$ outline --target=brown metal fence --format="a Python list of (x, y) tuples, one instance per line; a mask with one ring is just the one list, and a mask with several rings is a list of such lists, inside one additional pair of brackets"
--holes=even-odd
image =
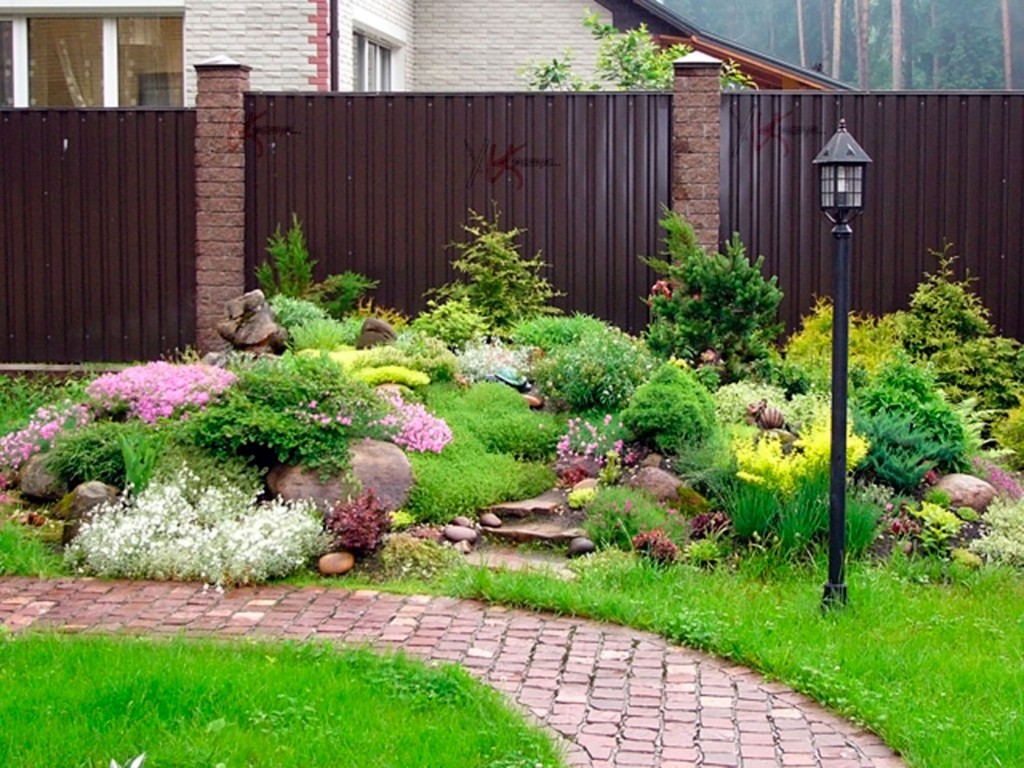
[(186, 110), (0, 110), (0, 304), (0, 362), (66, 363), (150, 359), (195, 342), (194, 112)]
[(958, 271), (978, 277), (975, 285), (1001, 333), (1024, 340), (1024, 282), (1020, 265), (1024, 252), (1024, 93), (901, 93), (867, 94), (771, 93), (731, 93), (722, 97), (722, 237), (738, 232), (752, 254), (765, 254), (767, 271), (778, 276), (786, 296), (782, 315), (791, 329), (817, 296), (831, 295), (833, 244), (828, 223), (818, 209), (816, 174), (811, 162), (844, 117), (851, 133), (871, 157), (864, 215), (853, 222), (852, 308), (878, 314), (904, 307), (925, 271), (934, 271), (937, 262), (927, 253), (949, 243), (960, 256)]
[(265, 242), (278, 224), (286, 230), (293, 212), (302, 220), (319, 277), (349, 269), (381, 281), (375, 300), (411, 313), (424, 308), (423, 292), (453, 279), (451, 242), (462, 239), (469, 209), (488, 214), (495, 205), (504, 226), (525, 228), (521, 251), (530, 257), (539, 250), (551, 268), (545, 275), (563, 293), (562, 308), (594, 314), (636, 332), (647, 324), (645, 298), (651, 277), (637, 255), (657, 253), (659, 246), (658, 218), (670, 195), (671, 96), (660, 94), (448, 94), (343, 95), (250, 94), (246, 97), (247, 140), (246, 275), (251, 286), (255, 266), (266, 258)]

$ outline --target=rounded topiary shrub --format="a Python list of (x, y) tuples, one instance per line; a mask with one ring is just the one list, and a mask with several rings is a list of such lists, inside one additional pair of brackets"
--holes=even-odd
[(689, 448), (699, 447), (713, 434), (716, 424), (714, 405), (711, 395), (700, 383), (692, 371), (670, 364), (662, 364), (649, 379), (635, 391), (621, 417), (623, 423), (636, 439), (652, 442), (661, 451), (672, 454), (678, 454)]

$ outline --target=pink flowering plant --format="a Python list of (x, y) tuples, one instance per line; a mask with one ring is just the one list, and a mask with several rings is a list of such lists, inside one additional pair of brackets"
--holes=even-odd
[(85, 390), (97, 412), (116, 418), (122, 416), (137, 419), (152, 425), (163, 419), (182, 418), (190, 412), (204, 410), (235, 382), (237, 377), (230, 371), (200, 363), (196, 364), (179, 365), (158, 361), (97, 377)]
[(626, 431), (622, 423), (607, 413), (602, 420), (592, 423), (581, 417), (569, 419), (568, 430), (557, 443), (558, 457), (560, 461), (565, 461), (583, 458), (592, 458), (601, 466), (606, 465), (608, 453), (613, 452), (621, 455), (623, 448)]
[(414, 451), (440, 453), (453, 439), (452, 431), (444, 420), (430, 413), (421, 403), (406, 403), (398, 393), (386, 391), (381, 393), (381, 397), (394, 409), (377, 422), (389, 431), (391, 441), (403, 448)]
[(24, 428), (0, 438), (0, 488), (7, 486), (6, 474), (17, 470), (30, 456), (48, 450), (54, 439), (64, 432), (83, 426), (91, 420), (91, 415), (87, 406), (66, 401), (60, 404), (40, 407)]

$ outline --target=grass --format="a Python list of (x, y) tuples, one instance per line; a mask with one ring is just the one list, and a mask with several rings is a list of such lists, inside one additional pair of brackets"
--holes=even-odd
[(951, 575), (937, 561), (909, 562), (898, 560), (883, 567), (855, 564), (849, 571), (850, 605), (823, 615), (820, 609), (825, 567), (767, 565), (762, 556), (740, 566), (739, 570), (699, 571), (689, 567), (657, 568), (629, 558), (597, 558), (571, 583), (547, 575), (464, 570), (448, 590), (461, 596), (600, 619), (653, 631), (681, 644), (708, 650), (767, 673), (876, 731), (914, 767), (957, 768), (1019, 765), (1024, 749), (1024, 583), (1017, 574), (997, 567), (955, 574), (952, 584), (941, 580)]
[(19, 524), (3, 522), (4, 506), (0, 501), (0, 575), (18, 575), (38, 577), (53, 577), (61, 575), (66, 572), (62, 558), (43, 542), (40, 537)]
[(552, 768), (563, 765), (552, 740), (511, 711), (496, 692), (481, 685), (456, 666), (428, 667), (399, 655), (382, 657), (357, 649), (341, 651), (326, 645), (234, 643), (31, 634), (0, 638), (0, 766), (108, 767), (112, 758), (123, 764), (145, 751), (148, 765), (205, 768), (216, 766), (332, 766), (343, 762), (371, 768), (405, 768), (409, 766), (513, 768)]

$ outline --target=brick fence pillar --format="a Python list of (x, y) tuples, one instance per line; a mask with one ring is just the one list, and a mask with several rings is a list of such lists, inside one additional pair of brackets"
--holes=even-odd
[(720, 218), (719, 198), (720, 182), (720, 117), (721, 89), (719, 76), (721, 61), (700, 52), (693, 52), (674, 62), (672, 207), (674, 211), (684, 216), (694, 228), (697, 240), (711, 252), (718, 251)]
[(196, 320), (197, 346), (202, 353), (226, 348), (226, 344), (217, 333), (216, 326), (224, 317), (224, 304), (244, 292), (245, 163), (244, 158), (245, 121), (243, 96), (249, 85), (249, 68), (222, 55), (195, 65), (197, 76), (195, 154), (196, 178)]

